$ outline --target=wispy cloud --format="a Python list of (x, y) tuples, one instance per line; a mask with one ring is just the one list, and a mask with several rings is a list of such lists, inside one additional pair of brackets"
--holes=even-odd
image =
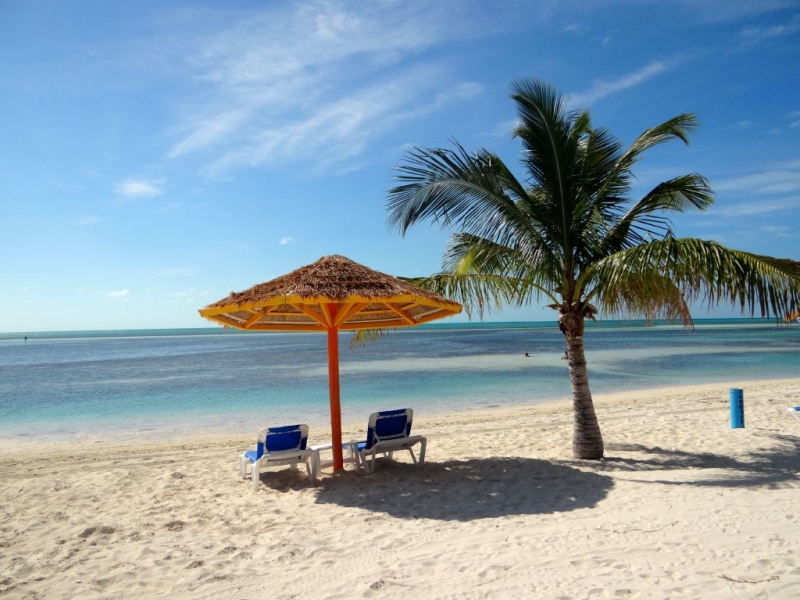
[(595, 83), (592, 88), (584, 92), (570, 95), (568, 101), (570, 105), (584, 107), (592, 104), (597, 101), (619, 92), (635, 87), (647, 81), (668, 70), (669, 66), (666, 62), (660, 61), (655, 61), (641, 68), (634, 72), (624, 75), (612, 80), (600, 81)]
[(329, 101), (322, 101), (294, 120), (288, 119), (273, 124), (249, 135), (247, 139), (239, 139), (237, 146), (212, 162), (206, 172), (213, 177), (219, 176), (238, 166), (275, 165), (291, 160), (313, 160), (315, 170), (322, 170), (362, 154), (371, 142), (409, 120), (434, 111), (457, 98), (463, 98), (466, 90), (475, 90), (471, 86), (459, 87), (452, 94), (442, 93), (429, 97), (426, 102), (416, 104), (415, 99), (421, 88), (428, 86), (439, 74), (432, 69), (420, 68), (350, 93), (343, 97)]
[(780, 237), (792, 237), (796, 234), (796, 230), (792, 228), (783, 226), (765, 226), (759, 228), (759, 231), (775, 236)]
[(792, 35), (800, 31), (800, 15), (795, 15), (787, 22), (782, 24), (766, 26), (752, 26), (741, 29), (739, 36), (748, 42), (759, 42), (767, 39), (787, 36)]
[[(481, 87), (472, 82), (455, 80), (448, 67), (422, 51), (473, 36), (487, 35), (493, 29), (488, 20), (457, 14), (426, 2), (388, 2), (361, 4), (357, 7), (322, 1), (295, 4), (276, 4), (211, 36), (188, 41), (190, 74), (201, 92), (189, 95), (179, 108), (183, 119), (173, 130), (175, 140), (167, 155), (174, 159), (191, 155), (206, 161), (208, 176), (220, 177), (241, 166), (273, 166), (282, 161), (315, 159), (316, 166), (338, 164), (362, 153), (369, 144), (392, 131), (409, 118), (442, 109), (481, 93)], [(484, 32), (476, 23), (487, 25)]]
[(565, 32), (570, 34), (579, 35), (584, 33), (588, 31), (588, 27), (581, 23), (572, 23), (563, 28)]
[(796, 165), (793, 169), (788, 163), (784, 168), (768, 170), (760, 173), (732, 178), (713, 183), (714, 192), (726, 192), (751, 196), (755, 194), (782, 194), (796, 192), (800, 192), (800, 169)]
[[(750, 0), (705, 0), (701, 2), (694, 0), (671, 0), (677, 7), (683, 5), (688, 18), (704, 22), (725, 22), (754, 17), (772, 12), (796, 8), (796, 0), (761, 0), (757, 2)], [(663, 0), (658, 0), (663, 4)]]
[(130, 297), (130, 293), (128, 289), (121, 289), (121, 290), (109, 292), (106, 295), (106, 297), (113, 298), (126, 298)]
[(188, 304), (195, 304), (194, 296), (196, 295), (196, 291), (193, 287), (191, 289), (179, 291), (169, 292), (164, 293), (167, 297), (176, 299), (184, 302)]
[(74, 225), (82, 227), (85, 226), (89, 226), (94, 225), (100, 222), (100, 218), (96, 216), (91, 215), (89, 216), (78, 217), (73, 220)]
[(133, 199), (158, 196), (163, 194), (159, 186), (159, 182), (151, 181), (140, 179), (128, 179), (117, 184), (115, 191), (118, 195), (128, 198)]
[(710, 181), (717, 196), (717, 201), (709, 212), (720, 216), (733, 217), (780, 212), (795, 210), (800, 206), (800, 158), (768, 165), (761, 171), (725, 179)]
[(709, 214), (727, 217), (736, 217), (787, 211), (796, 209), (800, 204), (800, 196), (796, 196), (778, 199), (764, 200), (759, 198), (743, 202), (728, 206), (723, 203), (715, 203)]
[(790, 127), (795, 128), (800, 128), (800, 111), (795, 111), (791, 113), (790, 112), (789, 117), (791, 121), (790, 123)]
[(281, 238), (279, 242), (280, 245), (286, 245), (290, 243), (294, 242), (294, 238), (290, 236), (286, 236), (286, 237)]

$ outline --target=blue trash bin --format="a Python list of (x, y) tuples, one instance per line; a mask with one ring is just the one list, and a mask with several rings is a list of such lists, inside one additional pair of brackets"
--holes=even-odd
[(744, 413), (743, 390), (736, 388), (730, 388), (729, 392), (731, 423), (731, 429), (741, 428), (745, 428), (744, 419)]

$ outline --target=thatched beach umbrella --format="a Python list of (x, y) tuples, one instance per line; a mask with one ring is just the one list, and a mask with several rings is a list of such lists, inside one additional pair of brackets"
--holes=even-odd
[(335, 471), (343, 467), (339, 378), (338, 332), (342, 330), (379, 329), (413, 326), (457, 314), (462, 305), (395, 277), (375, 271), (342, 256), (331, 255), (289, 273), (241, 292), (235, 292), (199, 311), (201, 316), (226, 326), (255, 331), (314, 331), (327, 333), (332, 441)]

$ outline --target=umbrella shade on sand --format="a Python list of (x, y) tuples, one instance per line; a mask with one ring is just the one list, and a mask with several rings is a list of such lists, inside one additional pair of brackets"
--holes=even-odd
[(256, 285), (242, 292), (233, 292), (227, 297), (200, 310), (200, 315), (225, 326), (254, 331), (327, 332), (332, 445), (335, 471), (343, 467), (339, 381), (339, 363), (338, 334), (339, 330), (380, 329), (413, 326), (454, 315), (461, 311), (461, 305), (396, 277), (375, 271), (342, 256), (332, 255), (267, 282)]

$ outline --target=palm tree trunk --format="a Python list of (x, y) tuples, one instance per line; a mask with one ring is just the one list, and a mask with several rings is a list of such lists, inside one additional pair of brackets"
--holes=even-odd
[(593, 404), (591, 392), (589, 387), (588, 372), (584, 353), (583, 326), (581, 321), (580, 332), (576, 335), (569, 331), (565, 331), (569, 357), (569, 367), (573, 401), (574, 430), (573, 437), (573, 454), (575, 458), (596, 460), (603, 458), (604, 448), (602, 437)]

